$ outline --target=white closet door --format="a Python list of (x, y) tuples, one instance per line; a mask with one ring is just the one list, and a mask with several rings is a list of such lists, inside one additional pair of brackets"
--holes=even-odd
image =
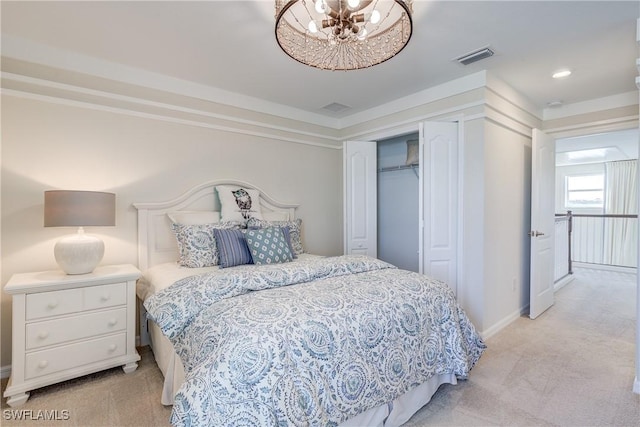
[(425, 122), (420, 124), (420, 195), (421, 241), (419, 246), (422, 251), (420, 258), (420, 272), (445, 282), (457, 293), (458, 247), (458, 200), (459, 196), (458, 185), (458, 122)]
[(362, 254), (377, 258), (377, 147), (376, 142), (368, 141), (346, 141), (344, 147), (344, 254)]

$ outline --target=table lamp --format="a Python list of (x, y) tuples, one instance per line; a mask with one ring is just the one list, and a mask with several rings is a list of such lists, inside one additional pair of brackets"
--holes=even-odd
[(103, 192), (85, 191), (53, 190), (45, 191), (44, 210), (44, 227), (78, 226), (78, 230), (76, 234), (65, 236), (56, 243), (54, 250), (55, 259), (64, 272), (68, 274), (84, 274), (92, 272), (101, 260), (104, 254), (104, 244), (102, 240), (95, 236), (84, 234), (83, 226), (115, 226), (115, 194)]

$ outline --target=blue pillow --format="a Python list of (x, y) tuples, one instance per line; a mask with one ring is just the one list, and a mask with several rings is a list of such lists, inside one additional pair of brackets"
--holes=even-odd
[[(285, 225), (286, 226), (280, 226), (293, 258), (296, 259), (297, 257), (296, 253), (293, 246), (292, 241), (291, 232), (289, 226)], [(263, 228), (268, 228), (270, 227), (250, 226), (246, 228), (249, 230), (255, 230)]]
[(251, 217), (247, 222), (247, 227), (258, 227), (262, 228), (278, 226), (283, 227), (288, 227), (290, 234), (290, 240), (294, 255), (298, 255), (305, 252), (301, 240), (301, 233), (302, 221), (300, 218), (290, 221), (269, 221), (261, 220)]
[(271, 228), (253, 229), (247, 230), (245, 234), (248, 247), (254, 264), (269, 264), (289, 262), (292, 261), (293, 257), (289, 244), (285, 238), (283, 231), (280, 227), (269, 227)]
[(293, 258), (297, 258), (297, 256), (293, 247), (292, 243), (291, 232), (289, 226), (282, 226), (280, 227), (283, 233), (285, 239), (287, 243)]
[(219, 264), (220, 268), (224, 268), (252, 263), (252, 257), (247, 244), (243, 231), (236, 229), (214, 229), (214, 236), (216, 241), (216, 245), (219, 253)]

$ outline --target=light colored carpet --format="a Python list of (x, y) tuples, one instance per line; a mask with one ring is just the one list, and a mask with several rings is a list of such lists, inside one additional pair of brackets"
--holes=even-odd
[[(77, 426), (81, 427), (98, 426), (169, 426), (168, 421), (172, 407), (165, 407), (160, 402), (163, 377), (154, 360), (149, 347), (138, 348), (141, 358), (137, 370), (127, 375), (119, 367), (31, 391), (29, 399), (25, 405), (15, 408), (8, 408), (5, 398), (2, 402), (2, 426)], [(56, 415), (60, 418), (64, 417), (64, 410), (68, 411), (68, 420), (49, 421), (37, 420), (20, 421), (8, 419), (6, 410), (28, 410), (32, 412), (23, 415), (29, 418), (36, 418), (41, 410)], [(3, 379), (2, 386), (3, 392), (8, 379)]]
[(488, 348), (467, 380), (455, 386), (445, 385), (440, 388), (430, 403), (412, 418), (406, 425), (412, 427), (432, 425), (447, 426), (640, 426), (640, 395), (631, 393), (635, 374), (635, 313), (636, 275), (589, 269), (576, 270), (575, 280), (555, 293), (555, 305), (535, 320), (522, 317), (487, 341)]
[[(634, 375), (635, 275), (594, 270), (576, 270), (576, 279), (556, 293), (556, 304), (535, 321), (522, 317), (487, 341), (488, 349), (471, 373), (469, 380), (441, 387), (430, 402), (407, 423), (406, 427), (437, 426), (617, 426), (640, 427), (640, 396), (632, 393)], [(158, 403), (163, 379), (148, 348), (142, 348), (139, 368), (129, 376), (117, 368), (33, 391), (27, 403), (18, 409), (31, 410), (34, 415), (40, 410), (69, 410), (69, 420), (20, 422), (8, 420), (6, 410), (10, 410), (3, 399), (1, 425), (6, 426), (26, 425), (103, 426), (168, 426), (170, 409)], [(4, 391), (6, 379), (1, 382)]]

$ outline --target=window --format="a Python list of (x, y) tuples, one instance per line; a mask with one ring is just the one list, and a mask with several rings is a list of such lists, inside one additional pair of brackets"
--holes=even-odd
[(589, 175), (582, 175), (566, 176), (566, 182), (565, 203), (566, 207), (575, 208), (602, 208), (604, 200), (604, 174), (593, 174)]

